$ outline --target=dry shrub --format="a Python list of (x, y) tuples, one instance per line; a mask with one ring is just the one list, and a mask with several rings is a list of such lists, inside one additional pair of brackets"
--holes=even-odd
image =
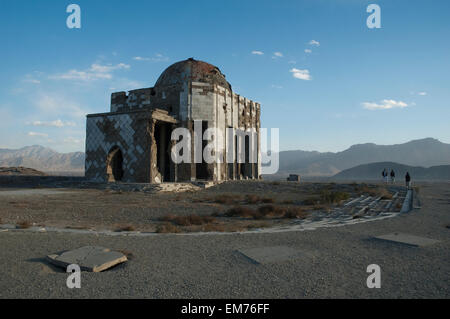
[(239, 201), (239, 196), (235, 195), (226, 194), (222, 194), (216, 196), (213, 201), (220, 204), (230, 205), (234, 204), (238, 199)]
[(274, 203), (274, 199), (272, 198), (261, 198), (260, 196), (252, 194), (248, 194), (250, 195), (246, 195), (246, 199), (245, 200), (247, 204), (251, 204), (266, 203)]
[(246, 194), (246, 200), (245, 198), (246, 203), (251, 204), (256, 204), (260, 201), (260, 197), (257, 195), (252, 194), (248, 194), (247, 196)]
[(318, 204), (319, 200), (317, 197), (309, 197), (305, 199), (302, 202), (303, 205), (307, 205), (310, 206)]
[(226, 211), (224, 215), (227, 217), (252, 217), (254, 216), (256, 212), (252, 209), (248, 207), (242, 206), (236, 206), (232, 208), (231, 208)]
[(328, 209), (329, 207), (325, 205), (315, 204), (317, 205), (313, 205), (312, 210), (316, 211), (321, 210)]
[(350, 198), (350, 194), (346, 192), (337, 191), (333, 191), (323, 190), (320, 196), (322, 204), (323, 203), (332, 204), (339, 203), (344, 200), (346, 200)]
[(25, 220), (20, 220), (22, 221), (17, 222), (17, 227), (20, 229), (26, 229), (31, 227), (32, 225), (29, 221)]
[(274, 216), (283, 214), (281, 211), (282, 209), (276, 206), (272, 205), (263, 205), (265, 206), (260, 206), (258, 209), (258, 215), (257, 213), (254, 217), (255, 219), (264, 218), (270, 216)]
[(390, 200), (394, 197), (393, 196), (388, 190), (384, 188), (380, 188), (378, 195), (383, 200)]
[(205, 224), (202, 228), (202, 231), (207, 232), (224, 232), (226, 231), (226, 227), (222, 224), (215, 224), (207, 223), (209, 224)]
[(116, 232), (129, 231), (135, 231), (135, 227), (133, 225), (127, 224), (129, 225), (119, 225), (116, 230)]
[(201, 216), (197, 215), (181, 216), (177, 216), (170, 214), (165, 216), (160, 220), (167, 222), (171, 222), (181, 226), (201, 225), (213, 222), (216, 219), (212, 216)]
[(304, 219), (308, 217), (309, 215), (309, 214), (299, 207), (289, 207), (285, 213), (284, 212), (283, 218), (292, 219), (296, 219), (296, 218), (300, 219)]
[(266, 222), (258, 222), (260, 223), (255, 223), (247, 225), (247, 229), (249, 229), (264, 228), (270, 227), (270, 224)]
[(180, 233), (181, 231), (182, 230), (178, 227), (170, 223), (165, 223), (163, 224), (158, 226), (156, 230), (157, 233)]
[(359, 187), (358, 192), (360, 194), (367, 194), (373, 197), (381, 197), (381, 199), (392, 199), (393, 195), (384, 187), (369, 187), (366, 185), (362, 185), (364, 186)]

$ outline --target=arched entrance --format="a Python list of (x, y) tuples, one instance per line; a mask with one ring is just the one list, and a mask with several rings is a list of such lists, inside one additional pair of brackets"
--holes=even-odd
[(107, 158), (107, 181), (110, 182), (120, 181), (122, 179), (123, 175), (123, 158), (122, 153), (119, 147), (115, 146), (110, 150), (110, 151)]

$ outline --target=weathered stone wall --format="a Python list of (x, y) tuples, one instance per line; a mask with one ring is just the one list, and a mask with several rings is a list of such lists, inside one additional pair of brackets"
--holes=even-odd
[(107, 182), (107, 163), (108, 155), (114, 147), (118, 147), (122, 153), (123, 161), (123, 174), (122, 181), (127, 182), (149, 182), (149, 171), (150, 165), (145, 163), (150, 163), (149, 137), (147, 133), (148, 118), (149, 116), (147, 112), (128, 112), (130, 113), (102, 114), (89, 115), (87, 119), (87, 126), (85, 174), (87, 178), (100, 182)]

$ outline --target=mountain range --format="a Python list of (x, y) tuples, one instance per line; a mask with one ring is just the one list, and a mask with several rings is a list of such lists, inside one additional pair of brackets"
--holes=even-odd
[(38, 145), (34, 145), (16, 149), (0, 149), (0, 167), (23, 167), (32, 168), (41, 171), (56, 174), (75, 174), (77, 175), (84, 174), (84, 167), (85, 155), (83, 152), (63, 153), (59, 153), (49, 148)]
[(390, 162), (378, 162), (380, 163), (363, 164), (343, 171), (332, 177), (332, 180), (382, 180), (382, 172), (385, 168), (389, 174), (392, 169), (395, 173), (395, 178), (399, 181), (404, 181), (406, 172), (408, 172), (413, 180), (450, 180), (450, 165), (445, 165), (433, 166), (428, 168), (411, 166)]
[[(292, 151), (283, 151), (279, 153), (280, 159), (280, 169), (276, 175), (297, 174), (304, 176), (315, 176), (322, 177), (333, 176), (345, 170), (364, 164), (391, 162), (416, 167), (428, 167), (444, 165), (450, 165), (450, 145), (433, 138), (426, 138), (401, 144), (389, 145), (379, 145), (371, 143), (353, 145), (349, 148), (341, 152), (324, 152), (296, 150)], [(37, 145), (14, 150), (10, 149), (0, 149), (0, 166), (11, 167), (23, 166), (54, 174), (58, 173), (83, 174), (85, 154), (83, 152), (59, 153), (49, 148)]]
[(344, 170), (360, 165), (381, 162), (393, 162), (410, 166), (418, 166), (427, 167), (450, 164), (450, 144), (443, 143), (436, 139), (430, 138), (415, 140), (403, 144), (387, 145), (379, 145), (371, 143), (353, 145), (346, 150), (337, 153), (327, 152), (326, 153), (301, 151), (288, 151), (280, 152), (280, 165), (279, 174), (285, 174), (294, 173), (306, 176), (332, 176)]

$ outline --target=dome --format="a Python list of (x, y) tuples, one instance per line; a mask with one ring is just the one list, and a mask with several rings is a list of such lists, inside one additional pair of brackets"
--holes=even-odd
[(161, 74), (156, 83), (155, 86), (166, 86), (184, 83), (187, 81), (216, 84), (231, 90), (231, 85), (226, 81), (225, 76), (218, 67), (202, 61), (199, 61), (191, 58), (186, 60), (175, 63), (170, 66)]

